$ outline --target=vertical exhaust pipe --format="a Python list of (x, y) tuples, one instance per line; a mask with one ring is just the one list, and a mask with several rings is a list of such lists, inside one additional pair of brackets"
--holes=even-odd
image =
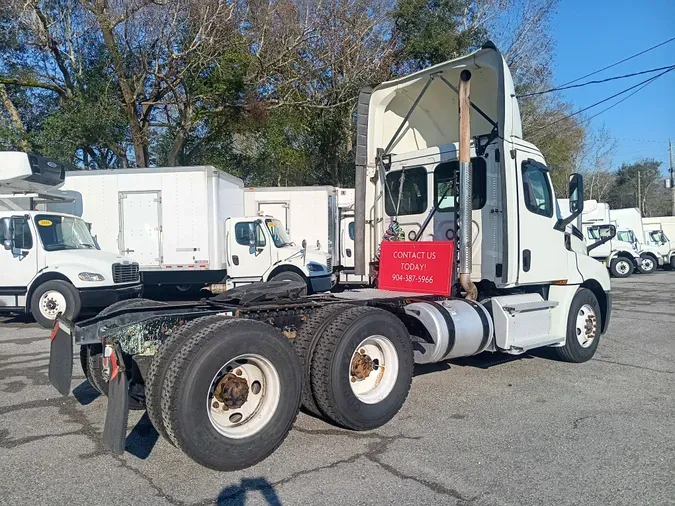
[(459, 203), (460, 221), (459, 248), (460, 264), (460, 285), (465, 292), (467, 300), (476, 300), (478, 293), (477, 288), (471, 280), (472, 264), (472, 174), (470, 162), (470, 83), (471, 75), (470, 71), (465, 69), (461, 72), (458, 89), (459, 119), (459, 137), (460, 199)]

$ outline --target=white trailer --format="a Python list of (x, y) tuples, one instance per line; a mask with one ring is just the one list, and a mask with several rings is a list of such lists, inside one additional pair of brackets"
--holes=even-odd
[(329, 257), (316, 251), (303, 253), (300, 247), (289, 244), (276, 232), (280, 229), (266, 216), (247, 216), (244, 210), (243, 181), (209, 166), (68, 172), (60, 193), (75, 199), (73, 204), (50, 204), (49, 209), (67, 210), (92, 223), (92, 230), (100, 246), (129, 256), (139, 263), (144, 285), (171, 285), (180, 289), (222, 282), (230, 287), (257, 281), (266, 281), (283, 276), (305, 281), (311, 291), (329, 290), (333, 283)]
[(35, 155), (18, 152), (0, 152), (0, 199), (5, 202), (0, 211), (0, 310), (30, 312), (41, 326), (52, 327), (57, 314), (61, 314), (71, 320), (76, 320), (82, 308), (101, 308), (121, 300), (138, 297), (142, 291), (138, 264), (116, 252), (117, 248), (102, 251), (96, 246), (86, 223), (78, 217), (60, 213), (35, 211), (31, 208), (35, 200), (61, 199), (49, 193), (64, 182), (65, 165)]

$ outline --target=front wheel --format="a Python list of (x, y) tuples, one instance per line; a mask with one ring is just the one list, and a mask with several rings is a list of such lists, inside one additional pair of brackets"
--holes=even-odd
[(307, 294), (309, 290), (308, 281), (305, 277), (295, 272), (291, 271), (282, 271), (282, 272), (273, 276), (269, 281), (291, 281), (299, 283), (304, 283), (306, 287), (305, 290), (298, 294), (301, 296), (303, 296)]
[(566, 340), (565, 345), (555, 349), (560, 359), (569, 362), (581, 363), (590, 360), (594, 355), (598, 347), (602, 325), (600, 307), (596, 297), (591, 291), (585, 288), (580, 288), (573, 298), (568, 316)]
[(81, 301), (79, 293), (72, 284), (62, 280), (51, 280), (40, 285), (36, 288), (31, 297), (31, 312), (36, 321), (42, 326), (46, 328), (53, 328), (56, 317), (60, 314), (71, 322), (75, 320), (79, 314), (81, 309)]
[(629, 277), (632, 273), (634, 269), (634, 265), (632, 261), (624, 257), (617, 257), (612, 260), (610, 264), (610, 273), (615, 277), (620, 278), (624, 278)]
[(170, 363), (163, 382), (161, 400), (162, 419), (170, 440), (196, 462), (211, 469), (222, 471), (239, 470), (253, 465), (269, 456), (283, 441), (291, 429), (299, 410), (301, 387), (300, 367), (296, 355), (287, 339), (277, 329), (261, 322), (247, 320), (221, 319), (189, 337), (182, 345)]
[(656, 269), (658, 264), (656, 260), (652, 256), (647, 254), (641, 255), (637, 268), (639, 272), (643, 274), (649, 274), (653, 273)]

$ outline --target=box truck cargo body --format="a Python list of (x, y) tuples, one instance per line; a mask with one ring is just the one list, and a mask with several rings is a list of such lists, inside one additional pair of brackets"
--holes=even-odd
[(102, 249), (119, 252), (139, 263), (145, 284), (183, 284), (216, 283), (224, 280), (226, 272), (225, 221), (228, 217), (244, 215), (242, 194), (243, 181), (212, 167), (187, 167), (68, 172), (61, 192), (75, 199), (74, 204), (50, 204), (48, 208), (55, 211), (74, 206), (68, 210), (92, 224), (92, 231)]

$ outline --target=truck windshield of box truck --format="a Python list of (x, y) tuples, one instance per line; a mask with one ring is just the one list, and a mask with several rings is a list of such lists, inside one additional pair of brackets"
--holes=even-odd
[(79, 249), (98, 249), (92, 236), (84, 220), (75, 217), (45, 214), (35, 215), (35, 224), (44, 248), (47, 251), (55, 251)]
[(293, 244), (285, 229), (281, 223), (278, 219), (266, 219), (265, 222), (269, 232), (276, 247), (280, 248), (286, 246), (292, 246)]

